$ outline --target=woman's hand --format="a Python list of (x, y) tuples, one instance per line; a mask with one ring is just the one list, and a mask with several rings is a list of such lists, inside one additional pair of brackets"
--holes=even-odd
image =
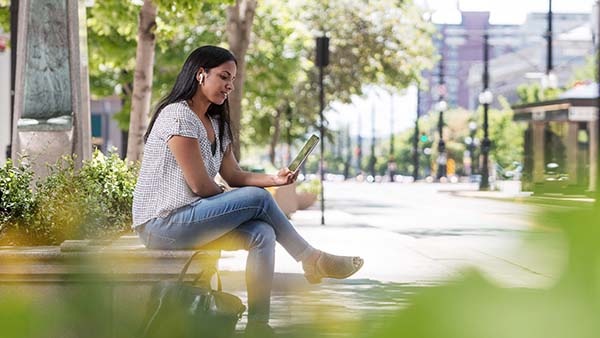
[(287, 185), (295, 182), (297, 178), (299, 171), (293, 172), (291, 171), (287, 168), (281, 168), (277, 174), (277, 175), (273, 176), (275, 185), (278, 186)]

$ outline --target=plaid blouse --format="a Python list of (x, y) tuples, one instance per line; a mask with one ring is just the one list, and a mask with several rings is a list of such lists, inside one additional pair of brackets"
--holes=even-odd
[(148, 220), (158, 217), (166, 217), (175, 209), (188, 205), (202, 197), (194, 194), (186, 182), (182, 171), (167, 145), (167, 141), (174, 135), (184, 136), (197, 139), (200, 146), (203, 161), (209, 176), (214, 178), (219, 171), (224, 155), (220, 146), (220, 138), (223, 137), (224, 149), (231, 143), (226, 131), (224, 136), (219, 135), (218, 120), (214, 118), (210, 118), (215, 134), (216, 151), (213, 156), (211, 149), (211, 144), (207, 136), (207, 132), (197, 115), (191, 110), (186, 101), (182, 101), (166, 106), (157, 118), (144, 147), (144, 155), (134, 194), (133, 205), (133, 227), (146, 223)]

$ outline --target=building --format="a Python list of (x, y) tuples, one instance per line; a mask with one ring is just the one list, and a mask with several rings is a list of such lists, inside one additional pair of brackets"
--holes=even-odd
[[(440, 61), (434, 69), (423, 74), (429, 85), (428, 90), (421, 92), (420, 99), (422, 106), (421, 112), (428, 112), (439, 99), (440, 95), (439, 83), (441, 74), (443, 77), (444, 87), (441, 91), (444, 95), (449, 107), (473, 108), (476, 104), (476, 98), (481, 90), (481, 83), (476, 90), (474, 86), (477, 81), (481, 82), (481, 65), (483, 57), (483, 34), (487, 33), (490, 37), (489, 55), (490, 59), (517, 52), (535, 45), (535, 50), (540, 56), (545, 54), (546, 49), (540, 47), (545, 45), (545, 36), (547, 28), (547, 13), (530, 13), (523, 25), (495, 25), (489, 24), (490, 12), (461, 12), (461, 24), (443, 24), (437, 25), (439, 38), (434, 42), (441, 57)], [(555, 36), (559, 35), (583, 25), (589, 25), (591, 18), (589, 13), (553, 13), (553, 29)], [(537, 72), (544, 72), (546, 65), (545, 58), (539, 59), (520, 52), (515, 54), (512, 62), (527, 63)], [(493, 72), (490, 77), (492, 87), (495, 80)], [(479, 64), (479, 73), (471, 67)], [(564, 57), (568, 58), (570, 52), (564, 52)], [(560, 54), (554, 58), (561, 58)], [(555, 59), (558, 63), (563, 61)], [(472, 79), (469, 84), (470, 75)], [(491, 72), (495, 71), (490, 67)]]
[[(547, 42), (542, 39), (530, 39), (526, 46), (496, 57), (489, 62), (490, 88), (495, 97), (503, 96), (512, 104), (519, 102), (516, 89), (519, 85), (529, 83), (540, 83), (546, 69), (547, 51)], [(573, 76), (573, 68), (584, 65), (587, 57), (593, 55), (594, 48), (591, 29), (588, 22), (565, 32), (555, 35), (553, 42), (553, 71), (557, 78), (557, 84), (561, 86), (568, 85)], [(481, 75), (483, 67), (481, 61), (470, 68), (467, 81), (469, 102), (468, 109), (475, 109), (478, 105), (478, 96), (482, 89)], [(498, 101), (495, 102), (498, 107)]]
[(123, 109), (121, 99), (117, 96), (113, 96), (97, 100), (90, 100), (92, 142), (93, 146), (105, 153), (114, 148), (118, 149), (122, 158), (126, 155), (126, 150), (127, 134), (121, 131), (116, 120), (114, 119), (114, 115)]
[(523, 183), (526, 190), (532, 190), (537, 193), (558, 193), (575, 194), (590, 193), (596, 190), (598, 157), (598, 119), (597, 106), (598, 86), (594, 83), (587, 85), (581, 85), (563, 93), (555, 100), (546, 101), (513, 106), (515, 114), (513, 120), (527, 123), (528, 128), (525, 133)]

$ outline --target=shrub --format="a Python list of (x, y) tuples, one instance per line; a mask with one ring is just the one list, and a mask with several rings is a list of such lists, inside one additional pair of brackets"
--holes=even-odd
[(320, 195), (321, 188), (321, 184), (319, 179), (314, 179), (310, 180), (304, 181), (297, 185), (296, 190), (298, 192), (308, 192), (314, 194), (318, 196)]
[(36, 189), (33, 199), (34, 209), (25, 216), (18, 214), (10, 214), (7, 224), (19, 224), (17, 232), (0, 233), (0, 244), (58, 244), (67, 239), (100, 238), (115, 237), (129, 230), (131, 223), (131, 209), (135, 184), (137, 176), (137, 165), (129, 166), (114, 153), (105, 156), (99, 151), (95, 151), (91, 160), (83, 161), (81, 170), (75, 170), (75, 157), (65, 156), (58, 160), (56, 164), (49, 166), (49, 175), (36, 183)]
[(4, 233), (15, 233), (22, 229), (26, 229), (26, 224), (31, 220), (35, 205), (34, 195), (31, 189), (31, 184), (33, 176), (33, 172), (28, 166), (21, 164), (15, 167), (10, 159), (0, 169), (0, 235)]

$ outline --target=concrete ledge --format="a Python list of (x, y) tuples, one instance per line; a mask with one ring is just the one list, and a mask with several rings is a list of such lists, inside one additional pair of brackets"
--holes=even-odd
[[(152, 287), (159, 281), (176, 278), (184, 265), (194, 251), (149, 250), (144, 247), (136, 236), (125, 236), (115, 241), (66, 241), (60, 246), (30, 247), (0, 247), (0, 299), (21, 299), (30, 306), (28, 314), (34, 319), (24, 318), (33, 327), (39, 325), (34, 313), (71, 313), (67, 322), (52, 326), (50, 333), (45, 330), (32, 330), (26, 337), (33, 338), (60, 337), (82, 337), (89, 336), (89, 330), (102, 329), (106, 334), (102, 337), (123, 338), (136, 336), (136, 331), (143, 323)], [(218, 261), (221, 256), (219, 251), (206, 250), (203, 254), (198, 255), (188, 271), (189, 280), (202, 270), (216, 268)], [(90, 327), (73, 325), (70, 321), (94, 323)], [(81, 304), (95, 309), (91, 311), (79, 311)]]
[[(24, 247), (0, 247), (0, 284), (8, 282), (53, 281), (99, 280), (117, 282), (155, 282), (177, 276), (184, 264), (194, 251), (182, 250), (147, 250), (136, 236), (124, 236), (113, 242), (104, 241), (100, 242), (87, 240), (79, 241), (66, 241), (60, 246)], [(221, 256), (220, 251), (208, 250), (202, 254), (198, 255), (188, 271), (194, 275), (204, 269), (217, 267), (217, 262)]]

